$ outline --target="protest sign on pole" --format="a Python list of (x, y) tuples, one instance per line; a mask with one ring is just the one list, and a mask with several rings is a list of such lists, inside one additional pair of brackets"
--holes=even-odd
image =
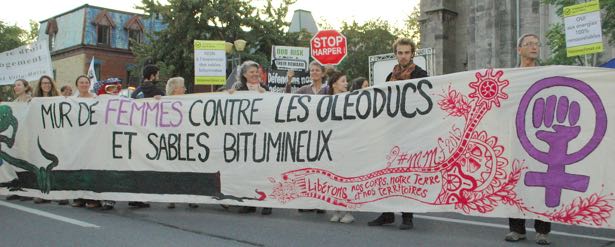
[(309, 48), (305, 47), (275, 46), (272, 47), (271, 67), (268, 74), (268, 85), (271, 91), (276, 92), (284, 92), (287, 82), (288, 84), (287, 73), (290, 69), (294, 72), (294, 76), (291, 82), (291, 92), (295, 92), (299, 88), (310, 83), (309, 78), (308, 63), (309, 65)]
[(225, 41), (214, 41), (194, 40), (194, 57), (195, 79), (195, 85), (225, 85), (226, 79), (226, 66)]
[(312, 38), (310, 43), (311, 47), (311, 56), (320, 63), (324, 65), (336, 65), (340, 63), (345, 57), (347, 53), (347, 40), (345, 36), (336, 30), (321, 30)]
[(47, 75), (53, 77), (52, 63), (47, 40), (39, 40), (39, 41), (31, 44), (22, 46), (2, 53), (0, 53), (0, 85), (12, 84), (16, 79), (24, 79), (28, 81), (34, 81), (39, 79), (43, 75)]
[(0, 103), (0, 193), (52, 199), (82, 198), (100, 200), (203, 203), (285, 208), (313, 208), (333, 210), (383, 212), (452, 212), (488, 217), (532, 218), (554, 222), (615, 229), (615, 179), (611, 178), (615, 172), (615, 121), (608, 121), (615, 113), (614, 82), (615, 70), (572, 66), (546, 66), (529, 68), (485, 69), (375, 85), (369, 88), (335, 95), (300, 95), (241, 91), (230, 94), (187, 95), (138, 100), (108, 96), (94, 98), (38, 97), (27, 103)]
[(603, 51), (602, 29), (601, 24), (599, 0), (589, 2), (565, 7), (563, 11), (564, 17), (567, 54), (568, 57), (598, 53)]

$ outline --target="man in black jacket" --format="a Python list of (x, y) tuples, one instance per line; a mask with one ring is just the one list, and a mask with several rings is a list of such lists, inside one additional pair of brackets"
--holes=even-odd
[[(387, 82), (391, 81), (406, 80), (425, 77), (428, 76), (427, 72), (417, 65), (413, 63), (413, 60), (416, 49), (416, 44), (411, 40), (407, 38), (398, 38), (393, 45), (395, 55), (398, 61), (398, 64), (394, 66), (393, 71), (387, 76), (386, 80)], [(392, 212), (386, 212), (381, 214), (378, 218), (372, 221), (368, 222), (368, 226), (379, 226), (394, 223), (395, 217)], [(404, 230), (413, 229), (413, 214), (409, 212), (402, 212), (402, 222), (399, 227), (399, 229)]]
[(157, 96), (163, 96), (166, 94), (157, 86), (157, 82), (159, 79), (159, 68), (154, 65), (146, 65), (143, 70), (143, 81), (139, 87), (132, 93), (131, 98), (149, 98)]

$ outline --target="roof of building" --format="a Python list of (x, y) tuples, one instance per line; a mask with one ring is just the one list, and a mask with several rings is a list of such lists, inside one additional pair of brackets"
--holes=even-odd
[(113, 12), (126, 14), (130, 15), (133, 15), (146, 16), (143, 14), (118, 10), (102, 7), (92, 5), (88, 4), (85, 4), (70, 10), (54, 16), (41, 21), (39, 23), (45, 22), (55, 18), (69, 14), (85, 8), (96, 8)]

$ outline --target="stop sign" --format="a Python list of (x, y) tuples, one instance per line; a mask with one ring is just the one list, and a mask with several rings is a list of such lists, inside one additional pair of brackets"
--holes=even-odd
[(311, 56), (320, 63), (324, 65), (336, 65), (340, 63), (346, 55), (347, 51), (347, 41), (345, 36), (335, 30), (322, 30), (317, 33), (311, 40)]

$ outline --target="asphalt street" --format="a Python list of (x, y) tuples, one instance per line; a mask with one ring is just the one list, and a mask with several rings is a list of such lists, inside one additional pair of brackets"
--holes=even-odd
[[(272, 215), (262, 216), (259, 211), (254, 214), (242, 215), (237, 213), (237, 208), (225, 209), (218, 205), (202, 205), (198, 208), (189, 208), (184, 204), (178, 204), (175, 209), (168, 209), (164, 203), (152, 203), (152, 207), (141, 209), (128, 208), (127, 203), (119, 203), (114, 210), (104, 211), (97, 209), (74, 208), (53, 203), (47, 204), (35, 204), (31, 201), (8, 201), (1, 199), (0, 204), (0, 247), (27, 246), (37, 247), (46, 246), (248, 246), (364, 246), (368, 247), (389, 246), (537, 246), (533, 240), (535, 232), (528, 232), (528, 240), (510, 244), (502, 240), (508, 229), (507, 219), (462, 216), (454, 213), (415, 214), (415, 228), (407, 231), (398, 230), (397, 226), (401, 219), (398, 215), (396, 224), (382, 227), (368, 227), (367, 222), (377, 217), (378, 213), (355, 213), (356, 222), (349, 224), (327, 222), (331, 214), (317, 214), (313, 212), (302, 213), (289, 209), (274, 209)], [(611, 230), (554, 224), (551, 236), (552, 246), (615, 246), (615, 231)], [(528, 230), (532, 229), (529, 221)]]

